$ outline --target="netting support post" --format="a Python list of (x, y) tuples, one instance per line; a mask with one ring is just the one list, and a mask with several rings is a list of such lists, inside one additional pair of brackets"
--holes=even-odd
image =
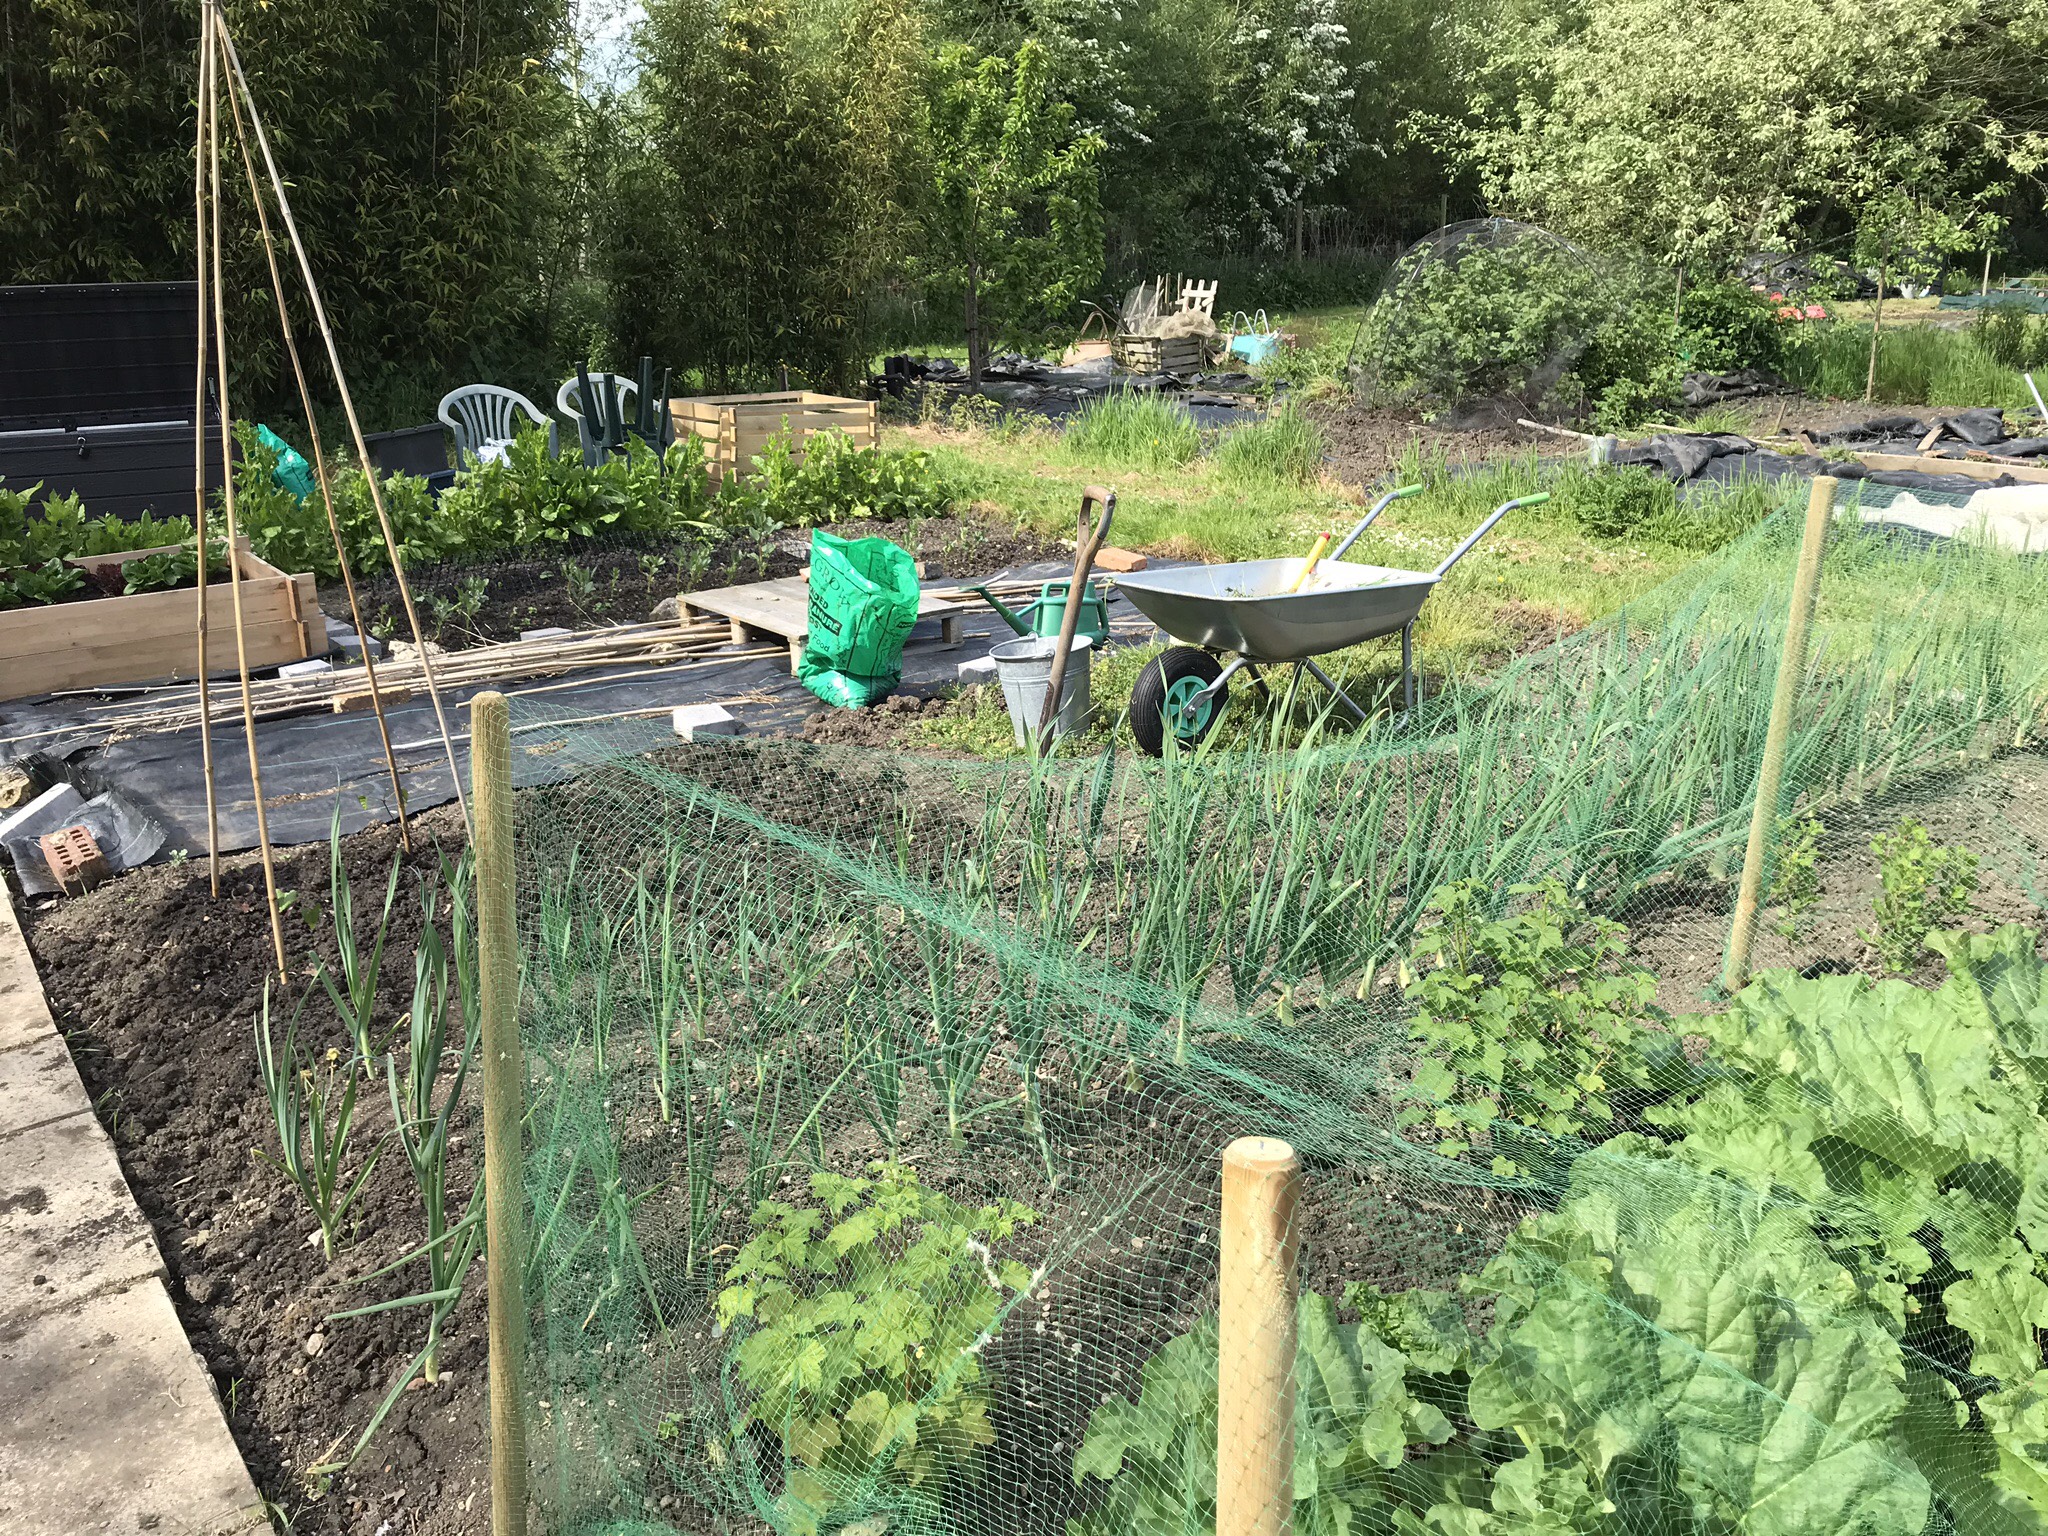
[(1809, 631), (1838, 480), (1820, 475), (1813, 480), (1787, 619), (1784, 641), (1755, 795), (1750, 830), (1724, 964), (1723, 988), (1732, 995), (1748, 982), (1750, 954), (1756, 929), (1766, 851), (1777, 819), (1791, 722), (1806, 664)]
[(523, 1161), (521, 1145), (524, 1079), (517, 1015), (519, 981), (508, 702), (502, 693), (487, 690), (472, 701), (471, 771), (473, 796), (480, 984), (488, 1312), (491, 1536), (525, 1536), (527, 1502), (527, 1461), (523, 1395), (526, 1311), (523, 1295)]
[(1292, 1528), (1298, 1252), (1297, 1208), (1302, 1164), (1288, 1143), (1265, 1137), (1241, 1137), (1223, 1150), (1219, 1281), (1219, 1398), (1216, 1536), (1290, 1536)]

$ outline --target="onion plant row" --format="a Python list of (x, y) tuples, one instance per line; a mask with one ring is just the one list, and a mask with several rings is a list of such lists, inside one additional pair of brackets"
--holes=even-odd
[[(533, 798), (524, 835), (527, 1037), (532, 1044), (532, 1272), (554, 1326), (636, 1348), (699, 1302), (755, 1202), (860, 1144), (881, 1155), (988, 1135), (1018, 1140), (1056, 1186), (1066, 1169), (1063, 1141), (1117, 1085), (1195, 1071), (1212, 1097), (1261, 1103), (1331, 1127), (1374, 1095), (1373, 1040), (1397, 1041), (1377, 979), (1408, 949), (1430, 892), (1467, 880), (1499, 902), (1512, 884), (1554, 879), (1588, 907), (1621, 917), (1660, 884), (1727, 882), (1741, 854), (1780, 655), (1789, 546), (1781, 526), (1765, 525), (1701, 580), (1517, 664), (1487, 686), (1450, 687), (1415, 721), (1259, 750), (1193, 750), (1151, 764), (1119, 752), (1021, 769), (824, 755), (772, 743), (672, 761), (626, 756), (577, 781), (574, 795)], [(1973, 554), (1909, 555), (1849, 535), (1836, 552), (1788, 749), (1788, 796), (1817, 809), (2034, 738), (2048, 690), (2047, 578)]]

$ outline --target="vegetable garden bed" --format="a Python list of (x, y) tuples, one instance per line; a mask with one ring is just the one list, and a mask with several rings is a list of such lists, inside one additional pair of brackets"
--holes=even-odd
[[(17, 698), (58, 690), (194, 678), (198, 669), (193, 552), (182, 544), (66, 559), (63, 564), (85, 578), (64, 600), (0, 612), (0, 698)], [(236, 545), (247, 666), (254, 669), (326, 654), (329, 647), (312, 574), (289, 575), (252, 554), (246, 538)], [(234, 584), (223, 576), (207, 582), (208, 667), (216, 673), (234, 667), (236, 639)], [(121, 594), (129, 568), (151, 562), (166, 565), (183, 562), (181, 585)]]

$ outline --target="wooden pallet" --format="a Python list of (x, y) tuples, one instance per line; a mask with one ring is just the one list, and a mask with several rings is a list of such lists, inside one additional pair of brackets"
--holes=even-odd
[[(679, 611), (684, 622), (710, 617), (728, 621), (733, 644), (778, 638), (787, 646), (792, 676), (797, 672), (808, 631), (809, 594), (807, 577), (799, 576), (682, 594)], [(959, 599), (921, 593), (918, 619), (937, 617), (941, 622), (941, 645), (949, 648), (961, 645), (960, 623), (964, 610)]]

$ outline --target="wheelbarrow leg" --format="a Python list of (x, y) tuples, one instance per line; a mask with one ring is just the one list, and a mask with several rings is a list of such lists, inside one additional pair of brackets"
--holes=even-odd
[(1401, 657), (1404, 715), (1412, 715), (1419, 704), (1419, 680), (1414, 670), (1413, 655), (1413, 634), (1414, 622), (1412, 618), (1401, 630)]
[(1335, 683), (1313, 660), (1305, 659), (1297, 665), (1307, 670), (1362, 723), (1370, 724), (1370, 716)]

